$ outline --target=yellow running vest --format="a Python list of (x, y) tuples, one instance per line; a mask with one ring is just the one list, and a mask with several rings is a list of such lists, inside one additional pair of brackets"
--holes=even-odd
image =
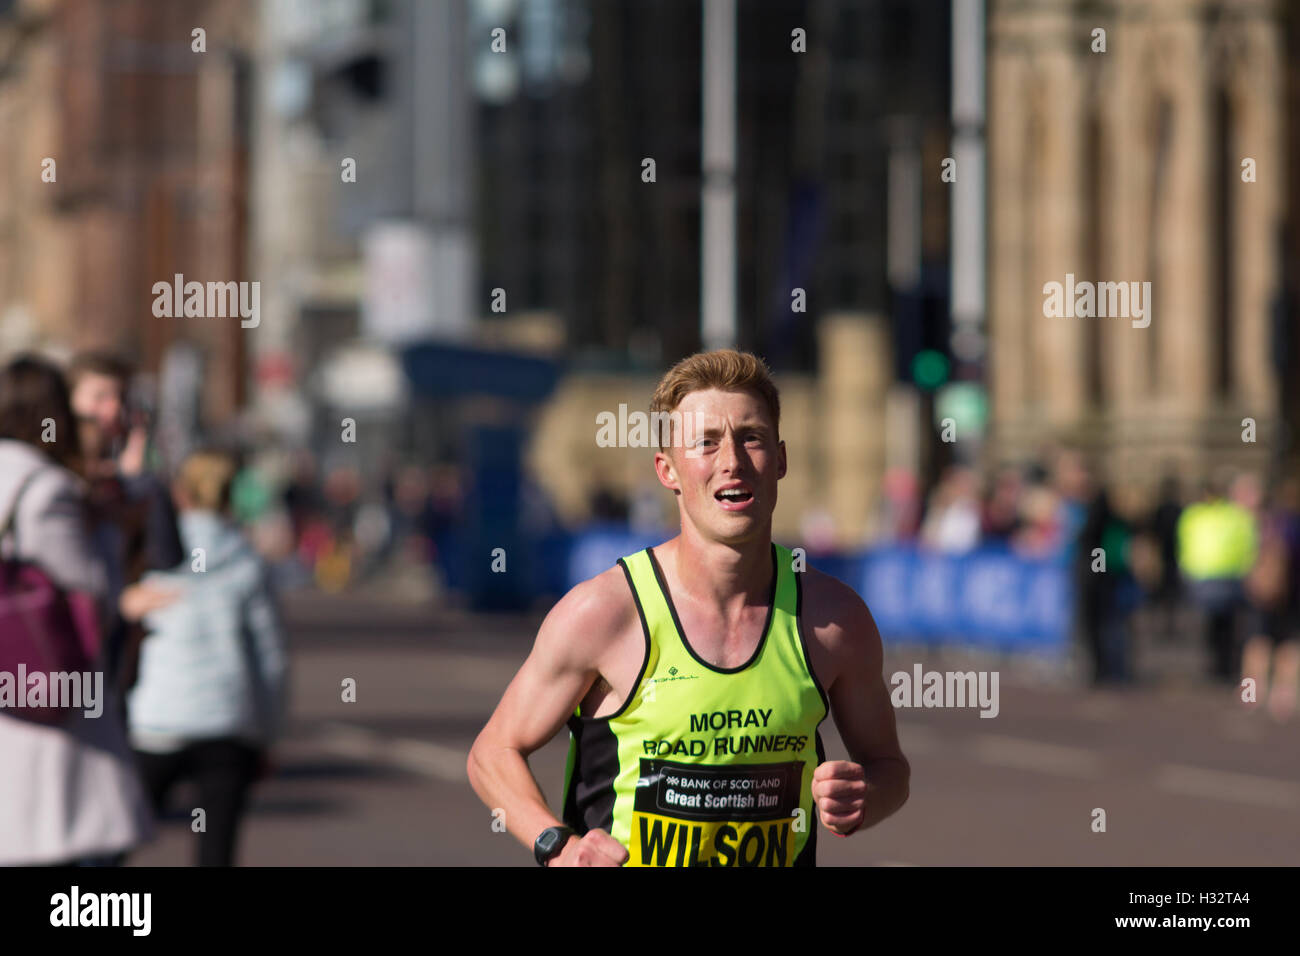
[(566, 769), (563, 820), (579, 834), (602, 827), (629, 850), (628, 866), (814, 866), (818, 820), (811, 792), (812, 773), (825, 756), (818, 728), (829, 712), (828, 700), (810, 665), (799, 620), (802, 590), (789, 549), (773, 544), (774, 579), (767, 625), (752, 659), (738, 668), (714, 668), (697, 656), (684, 636), (652, 548), (620, 559), (638, 608), (647, 649), (637, 684), (616, 714), (599, 718), (582, 715), (580, 706), (567, 721), (571, 737)]

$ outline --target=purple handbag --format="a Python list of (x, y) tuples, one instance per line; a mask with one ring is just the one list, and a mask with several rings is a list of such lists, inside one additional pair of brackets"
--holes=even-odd
[[(49, 706), (55, 683), (51, 678), (55, 673), (88, 673), (100, 650), (101, 638), (96, 600), (92, 594), (62, 590), (44, 570), (32, 563), (0, 557), (0, 673), (13, 682), (13, 704), (0, 695), (0, 714), (49, 725), (61, 724), (76, 707), (64, 699), (57, 707)], [(21, 497), (41, 468), (36, 469), (24, 479), (0, 534), (0, 542), (12, 534), (16, 539), (16, 518)], [(43, 705), (31, 706), (28, 699), (31, 675), (45, 675), (46, 699)]]

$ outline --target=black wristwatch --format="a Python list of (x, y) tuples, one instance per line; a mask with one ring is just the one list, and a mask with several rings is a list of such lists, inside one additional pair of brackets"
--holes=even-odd
[(535, 858), (540, 866), (546, 866), (548, 861), (558, 855), (562, 850), (570, 836), (574, 834), (574, 830), (566, 826), (556, 826), (545, 829), (535, 840), (534, 849)]

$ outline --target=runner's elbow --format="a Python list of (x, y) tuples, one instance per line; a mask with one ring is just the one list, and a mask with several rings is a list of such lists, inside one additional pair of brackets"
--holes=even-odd
[(472, 788), (482, 796), (485, 775), (490, 773), (492, 758), (495, 748), (491, 747), (485, 739), (485, 732), (479, 735), (472, 746), (467, 757), (466, 770), (468, 780)]
[(516, 746), (511, 746), (490, 738), (486, 729), (476, 739), (469, 752), (466, 765), (467, 776), (472, 787), (477, 791), (484, 774), (499, 764), (501, 760), (516, 756), (526, 761), (528, 753)]

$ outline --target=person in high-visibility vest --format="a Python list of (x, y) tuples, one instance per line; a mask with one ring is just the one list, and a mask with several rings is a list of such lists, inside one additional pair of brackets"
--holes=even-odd
[(1248, 509), (1227, 499), (1221, 482), (1207, 483), (1201, 500), (1185, 509), (1179, 519), (1177, 528), (1178, 562), (1192, 598), (1206, 615), (1206, 638), (1211, 658), (1210, 676), (1216, 680), (1232, 682), (1237, 674), (1237, 620), (1243, 599), (1243, 581), (1255, 562), (1258, 545), (1258, 535), (1255, 518)]

